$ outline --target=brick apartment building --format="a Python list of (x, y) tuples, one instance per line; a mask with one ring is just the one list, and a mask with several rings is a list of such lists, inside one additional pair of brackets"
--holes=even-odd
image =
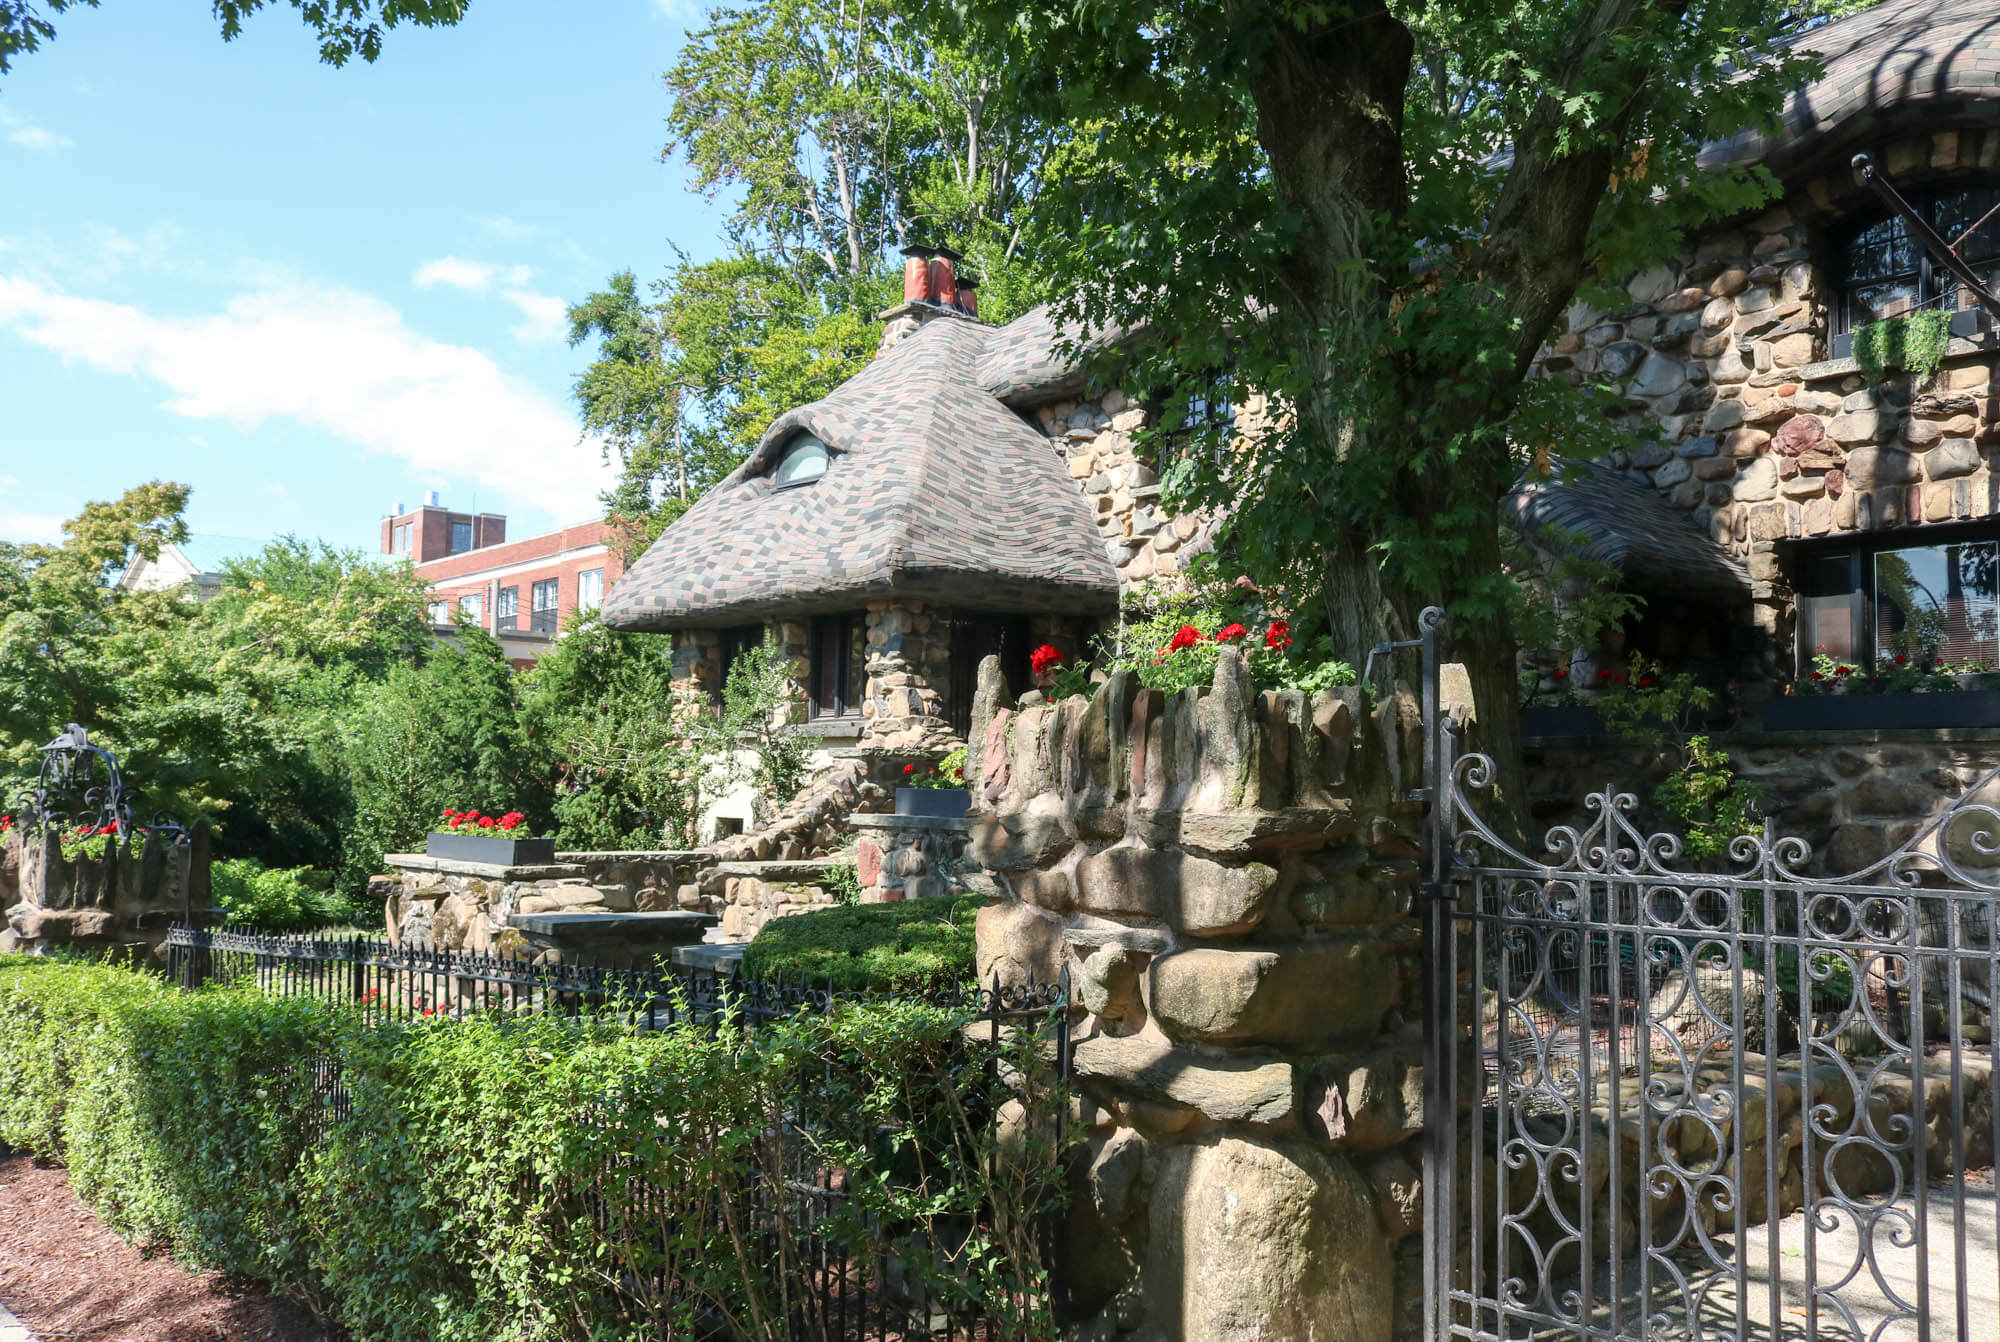
[(456, 617), (492, 632), (517, 666), (531, 664), (568, 622), (573, 612), (599, 607), (606, 589), (623, 572), (611, 526), (599, 520), (524, 539), (508, 540), (504, 515), (455, 512), (440, 505), (434, 492), (423, 506), (382, 519), (380, 544), (383, 554), (410, 559), (415, 572), (431, 589), (431, 621), (440, 629), (454, 627)]

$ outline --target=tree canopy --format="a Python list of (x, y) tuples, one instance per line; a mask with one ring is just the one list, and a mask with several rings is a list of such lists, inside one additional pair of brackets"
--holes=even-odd
[[(289, 3), (318, 41), (321, 61), (338, 68), (357, 56), (370, 63), (378, 58), (385, 31), (405, 23), (428, 27), (456, 24), (465, 14), (471, 0), (213, 0), (212, 8), (225, 41), (239, 36), (245, 19), (270, 4)], [(101, 0), (0, 0), (0, 75), (8, 72), (15, 56), (32, 53), (55, 36), (54, 17), (76, 8), (97, 8)]]

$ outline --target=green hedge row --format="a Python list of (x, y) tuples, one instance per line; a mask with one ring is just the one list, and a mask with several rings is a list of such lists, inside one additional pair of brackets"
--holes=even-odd
[[(78, 1193), (122, 1234), (192, 1263), (255, 1276), (312, 1302), (366, 1340), (689, 1338), (724, 1321), (723, 1335), (779, 1342), (813, 1272), (779, 1199), (760, 1221), (752, 1170), (785, 1167), (797, 1178), (840, 1169), (851, 1193), (825, 1231), (855, 1251), (889, 1249), (942, 1300), (999, 1311), (998, 1336), (1049, 1336), (1035, 1221), (1060, 1199), (1053, 1117), (1062, 1098), (1032, 1037), (1023, 1034), (1000, 1069), (976, 1057), (957, 1014), (915, 1004), (871, 1004), (746, 1032), (690, 1026), (637, 1035), (607, 1019), (486, 1015), (372, 1026), (347, 1009), (229, 986), (184, 993), (138, 971), (0, 956), (0, 1141), (65, 1161)], [(997, 1074), (1026, 1089), (1030, 1121), (995, 1125)], [(947, 1257), (975, 1216), (988, 1227)], [(337, 1090), (351, 1109), (341, 1116), (328, 1103)]]
[(840, 907), (774, 919), (765, 924), (744, 952), (743, 973), (758, 978), (831, 985), (841, 991), (909, 990), (971, 982), (975, 972), (975, 919), (984, 901), (979, 895)]

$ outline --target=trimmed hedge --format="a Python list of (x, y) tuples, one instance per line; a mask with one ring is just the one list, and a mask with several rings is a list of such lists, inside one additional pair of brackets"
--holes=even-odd
[(755, 978), (830, 985), (845, 991), (908, 990), (968, 982), (975, 973), (975, 919), (984, 900), (978, 895), (842, 907), (773, 919), (758, 932), (745, 952), (741, 972)]
[[(67, 1163), (76, 1191), (122, 1234), (194, 1264), (255, 1276), (312, 1302), (363, 1339), (432, 1342), (646, 1339), (710, 1334), (779, 1342), (814, 1264), (798, 1256), (807, 1241), (751, 1211), (786, 1204), (753, 1183), (755, 1169), (841, 1170), (849, 1194), (819, 1231), (868, 1256), (891, 1253), (948, 1308), (977, 1304), (1007, 1320), (995, 1336), (1050, 1336), (1035, 1228), (1060, 1199), (1060, 1163), (1052, 1139), (1061, 1100), (1032, 1032), (1011, 1041), (1007, 1067), (968, 1066), (965, 1014), (907, 1002), (865, 1004), (740, 1032), (689, 1025), (636, 1034), (608, 1017), (478, 1015), (373, 1025), (343, 1005), (265, 996), (249, 985), (183, 992), (137, 970), (0, 956), (0, 1140)], [(1027, 1088), (1030, 1118), (1003, 1147), (992, 1124), (998, 1073)], [(978, 1217), (978, 1242), (947, 1256)]]

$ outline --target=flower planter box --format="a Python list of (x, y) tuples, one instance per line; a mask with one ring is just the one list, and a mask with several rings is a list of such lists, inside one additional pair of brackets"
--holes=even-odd
[(450, 860), (504, 866), (549, 865), (555, 861), (555, 840), (551, 838), (494, 838), (452, 833), (432, 832), (427, 835), (425, 852), (428, 856)]
[(1967, 727), (2000, 727), (2000, 690), (1960, 691), (1894, 694), (1838, 694), (1777, 697), (1768, 701), (1763, 707), (1763, 726), (1768, 731), (1892, 730)]
[(1520, 710), (1520, 732), (1523, 737), (1540, 738), (1597, 736), (1605, 733), (1605, 725), (1596, 709), (1583, 706), (1527, 706)]
[(902, 816), (943, 817), (947, 818), (964, 816), (969, 808), (970, 795), (967, 789), (899, 788), (897, 788), (895, 814)]

